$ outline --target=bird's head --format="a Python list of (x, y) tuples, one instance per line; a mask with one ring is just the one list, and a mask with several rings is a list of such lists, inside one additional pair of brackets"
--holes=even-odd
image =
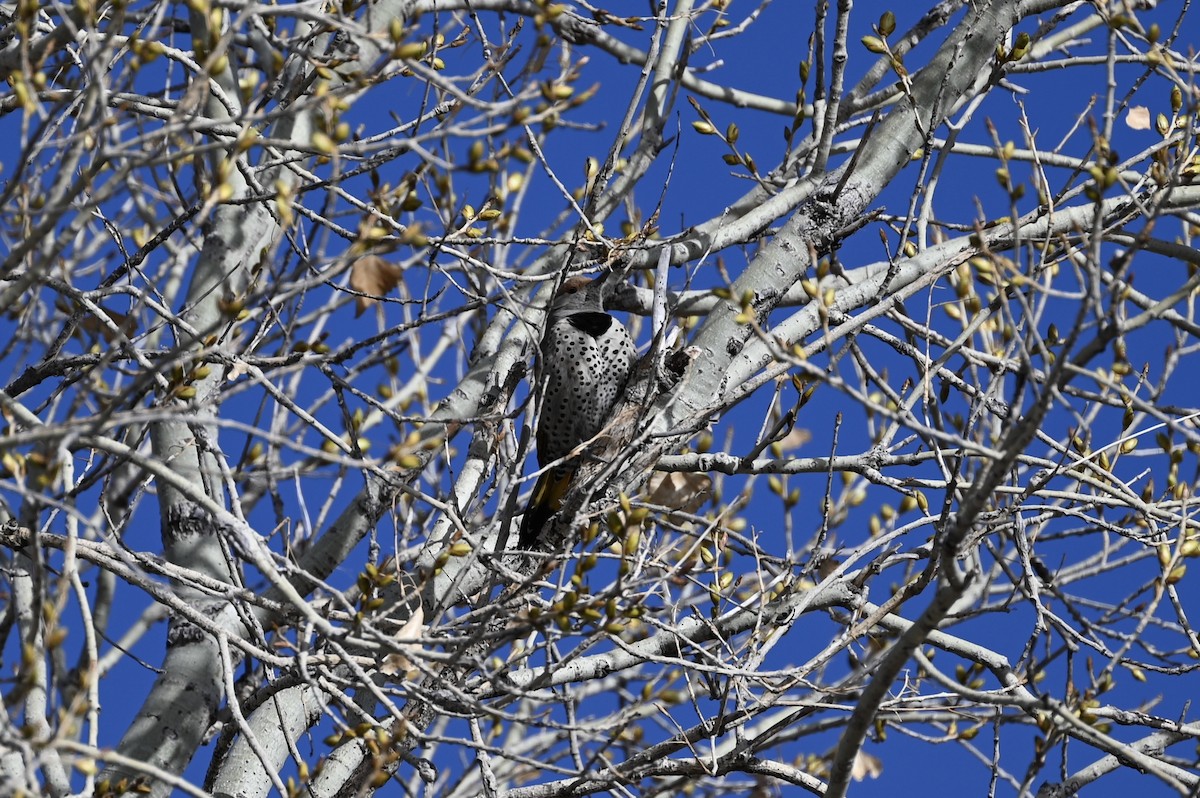
[(560, 316), (580, 312), (603, 312), (603, 278), (592, 279), (582, 276), (577, 276), (567, 280), (560, 286), (553, 299), (550, 310), (551, 314)]

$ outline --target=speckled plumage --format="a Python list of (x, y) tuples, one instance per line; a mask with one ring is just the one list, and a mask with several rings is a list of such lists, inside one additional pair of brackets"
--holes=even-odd
[[(575, 448), (602, 432), (624, 388), (636, 357), (636, 349), (627, 329), (603, 309), (602, 281), (578, 277), (566, 281), (555, 294), (542, 347), (542, 384), (543, 396), (537, 434), (539, 464), (545, 466), (570, 455)], [(522, 523), (519, 544), (526, 549), (534, 543), (545, 522), (557, 510), (574, 469), (568, 464), (547, 470), (539, 480)]]

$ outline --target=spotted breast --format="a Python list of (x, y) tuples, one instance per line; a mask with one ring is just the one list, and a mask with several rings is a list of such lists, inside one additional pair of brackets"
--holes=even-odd
[[(537, 428), (538, 462), (543, 467), (568, 457), (574, 449), (602, 431), (623, 391), (636, 357), (636, 349), (627, 329), (604, 309), (602, 280), (577, 277), (565, 281), (552, 300), (542, 351), (543, 396)], [(519, 546), (529, 548), (535, 544), (545, 522), (558, 510), (575, 469), (568, 460), (545, 471), (539, 479), (522, 522)]]

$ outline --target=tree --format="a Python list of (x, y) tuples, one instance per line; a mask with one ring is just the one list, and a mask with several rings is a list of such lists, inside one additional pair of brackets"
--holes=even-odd
[[(1135, 3), (946, 0), (927, 9), (683, 0), (632, 10), (520, 0), (388, 0), (264, 6), (224, 0), (47, 5), (21, 0), (3, 7), (4, 261), (3, 499), (5, 707), (0, 779), (12, 794), (363, 795), (387, 784), (430, 795), (777, 794), (789, 785), (835, 797), (869, 775), (893, 793), (938, 777), (903, 760), (936, 751), (960, 784), (1007, 794), (1067, 795), (1092, 782), (1194, 793), (1200, 784), (1185, 685), (1200, 650), (1186, 607), (1200, 538), (1191, 503), (1200, 443), (1190, 379), (1200, 258), (1191, 243), (1200, 203), (1195, 67), (1181, 33), (1196, 14)], [(513, 548), (530, 484), (543, 311), (553, 286), (575, 273), (606, 274), (643, 355), (606, 432), (585, 446), (563, 505), (534, 551)]]

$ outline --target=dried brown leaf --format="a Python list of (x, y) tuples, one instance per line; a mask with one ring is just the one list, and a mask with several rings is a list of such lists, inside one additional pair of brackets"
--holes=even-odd
[(1128, 127), (1137, 130), (1148, 130), (1151, 126), (1149, 109), (1144, 106), (1134, 106), (1130, 107), (1125, 117), (1125, 121)]
[(383, 296), (393, 290), (399, 283), (402, 269), (377, 255), (366, 255), (355, 262), (351, 269), (349, 284), (351, 288), (361, 293), (356, 299), (356, 318), (377, 301), (375, 297)]
[(711, 494), (712, 480), (706, 474), (678, 472), (654, 472), (649, 481), (647, 498), (650, 503), (689, 513), (693, 513), (701, 507)]

